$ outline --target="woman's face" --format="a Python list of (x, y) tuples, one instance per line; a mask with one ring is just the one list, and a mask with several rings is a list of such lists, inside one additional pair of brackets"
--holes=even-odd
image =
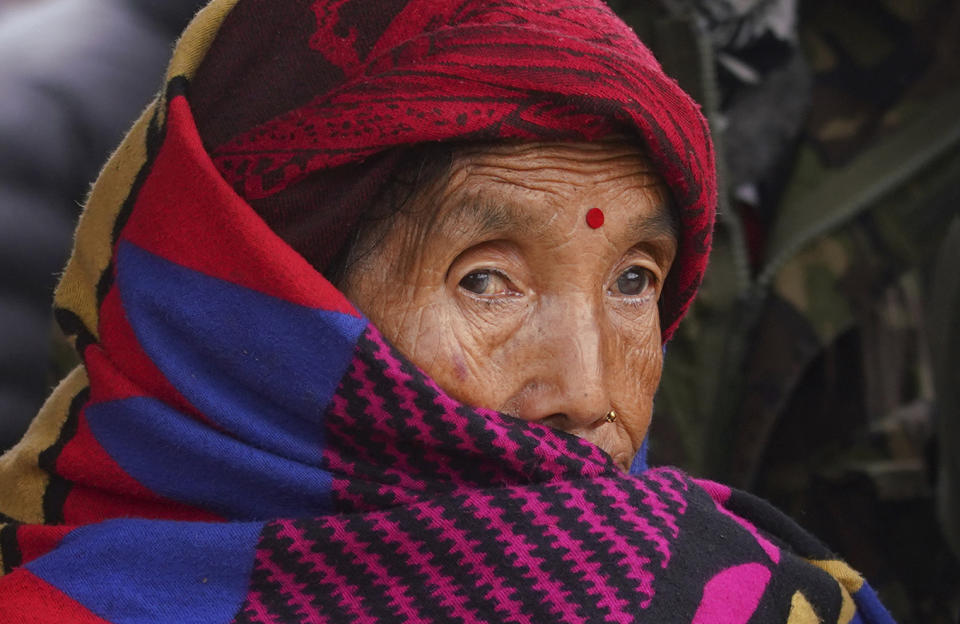
[[(434, 187), (419, 191), (410, 205), (377, 231), (377, 246), (352, 266), (345, 280), (345, 293), (400, 350), (457, 400), (554, 427), (593, 442), (626, 470), (646, 434), (663, 365), (657, 299), (677, 249), (665, 187), (644, 155), (628, 143), (613, 142), (512, 144), (462, 152), (454, 160), (450, 176)], [(590, 227), (585, 215), (596, 207), (606, 216), (601, 227)], [(611, 409), (619, 415), (613, 423), (604, 418)]]

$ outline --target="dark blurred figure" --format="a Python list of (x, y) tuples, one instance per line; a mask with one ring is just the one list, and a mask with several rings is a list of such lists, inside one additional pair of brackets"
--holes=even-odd
[(0, 0), (0, 155), (0, 452), (16, 442), (48, 393), (52, 327), (50, 310), (53, 287), (70, 249), (71, 237), (82, 200), (103, 162), (161, 83), (173, 40), (204, 2), (195, 0)]
[(704, 105), (714, 131), (723, 188), (711, 262), (694, 305), (667, 350), (650, 443), (650, 462), (678, 464), (695, 473), (740, 486), (774, 502), (848, 558), (872, 582), (900, 624), (955, 624), (960, 616), (960, 564), (947, 544), (960, 545), (960, 418), (957, 396), (960, 368), (960, 281), (958, 277), (960, 166), (960, 2), (953, 0), (664, 0), (648, 3), (623, 0), (619, 6), (637, 17), (630, 24), (651, 33), (644, 38), (683, 87)]
[(932, 301), (927, 314), (929, 333), (936, 338), (930, 341), (930, 347), (936, 393), (934, 410), (939, 438), (938, 456), (938, 511), (940, 523), (955, 554), (960, 558), (960, 442), (960, 367), (957, 363), (957, 355), (960, 351), (960, 273), (957, 269), (960, 264), (960, 216), (956, 216), (942, 244), (931, 282)]

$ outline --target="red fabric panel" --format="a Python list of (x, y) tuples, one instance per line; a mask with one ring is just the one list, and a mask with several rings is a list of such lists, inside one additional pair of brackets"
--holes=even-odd
[(21, 525), (17, 530), (17, 541), (22, 560), (22, 566), (56, 548), (62, 538), (75, 527), (69, 526), (61, 526)]
[(123, 230), (122, 237), (149, 251), (189, 268), (299, 305), (360, 316), (347, 299), (327, 282), (307, 261), (275, 234), (253, 210), (223, 180), (206, 154), (196, 130), (188, 103), (184, 97), (178, 95), (169, 105), (166, 136), (128, 222)]
[(52, 624), (56, 623), (83, 624), (110, 624), (109, 622), (95, 615), (79, 603), (22, 568), (0, 579), (0, 622), (14, 624)]

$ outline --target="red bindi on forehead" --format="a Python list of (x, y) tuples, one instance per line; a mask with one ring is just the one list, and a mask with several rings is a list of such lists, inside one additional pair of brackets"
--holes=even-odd
[(594, 207), (589, 210), (586, 214), (586, 221), (588, 226), (593, 229), (597, 229), (603, 225), (605, 217), (603, 212), (601, 209)]

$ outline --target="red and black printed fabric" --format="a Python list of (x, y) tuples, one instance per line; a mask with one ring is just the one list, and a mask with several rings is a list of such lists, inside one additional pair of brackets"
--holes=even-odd
[(751, 496), (662, 467), (626, 474), (592, 444), (551, 429), (458, 403), (400, 354), (316, 269), (335, 255), (378, 179), (349, 179), (349, 168), (397, 146), (445, 140), (591, 140), (614, 132), (632, 134), (649, 151), (674, 195), (681, 222), (680, 253), (662, 302), (664, 337), (669, 337), (693, 295), (705, 265), (715, 206), (715, 181), (709, 137), (699, 112), (628, 29), (598, 0), (451, 1), (447, 0), (214, 0), (189, 27), (174, 53), (165, 92), (145, 113), (101, 174), (77, 231), (76, 247), (56, 295), (57, 317), (84, 361), (56, 390), (21, 443), (0, 460), (0, 621), (106, 623), (540, 622), (859, 623), (891, 621), (864, 580), (788, 519)]

